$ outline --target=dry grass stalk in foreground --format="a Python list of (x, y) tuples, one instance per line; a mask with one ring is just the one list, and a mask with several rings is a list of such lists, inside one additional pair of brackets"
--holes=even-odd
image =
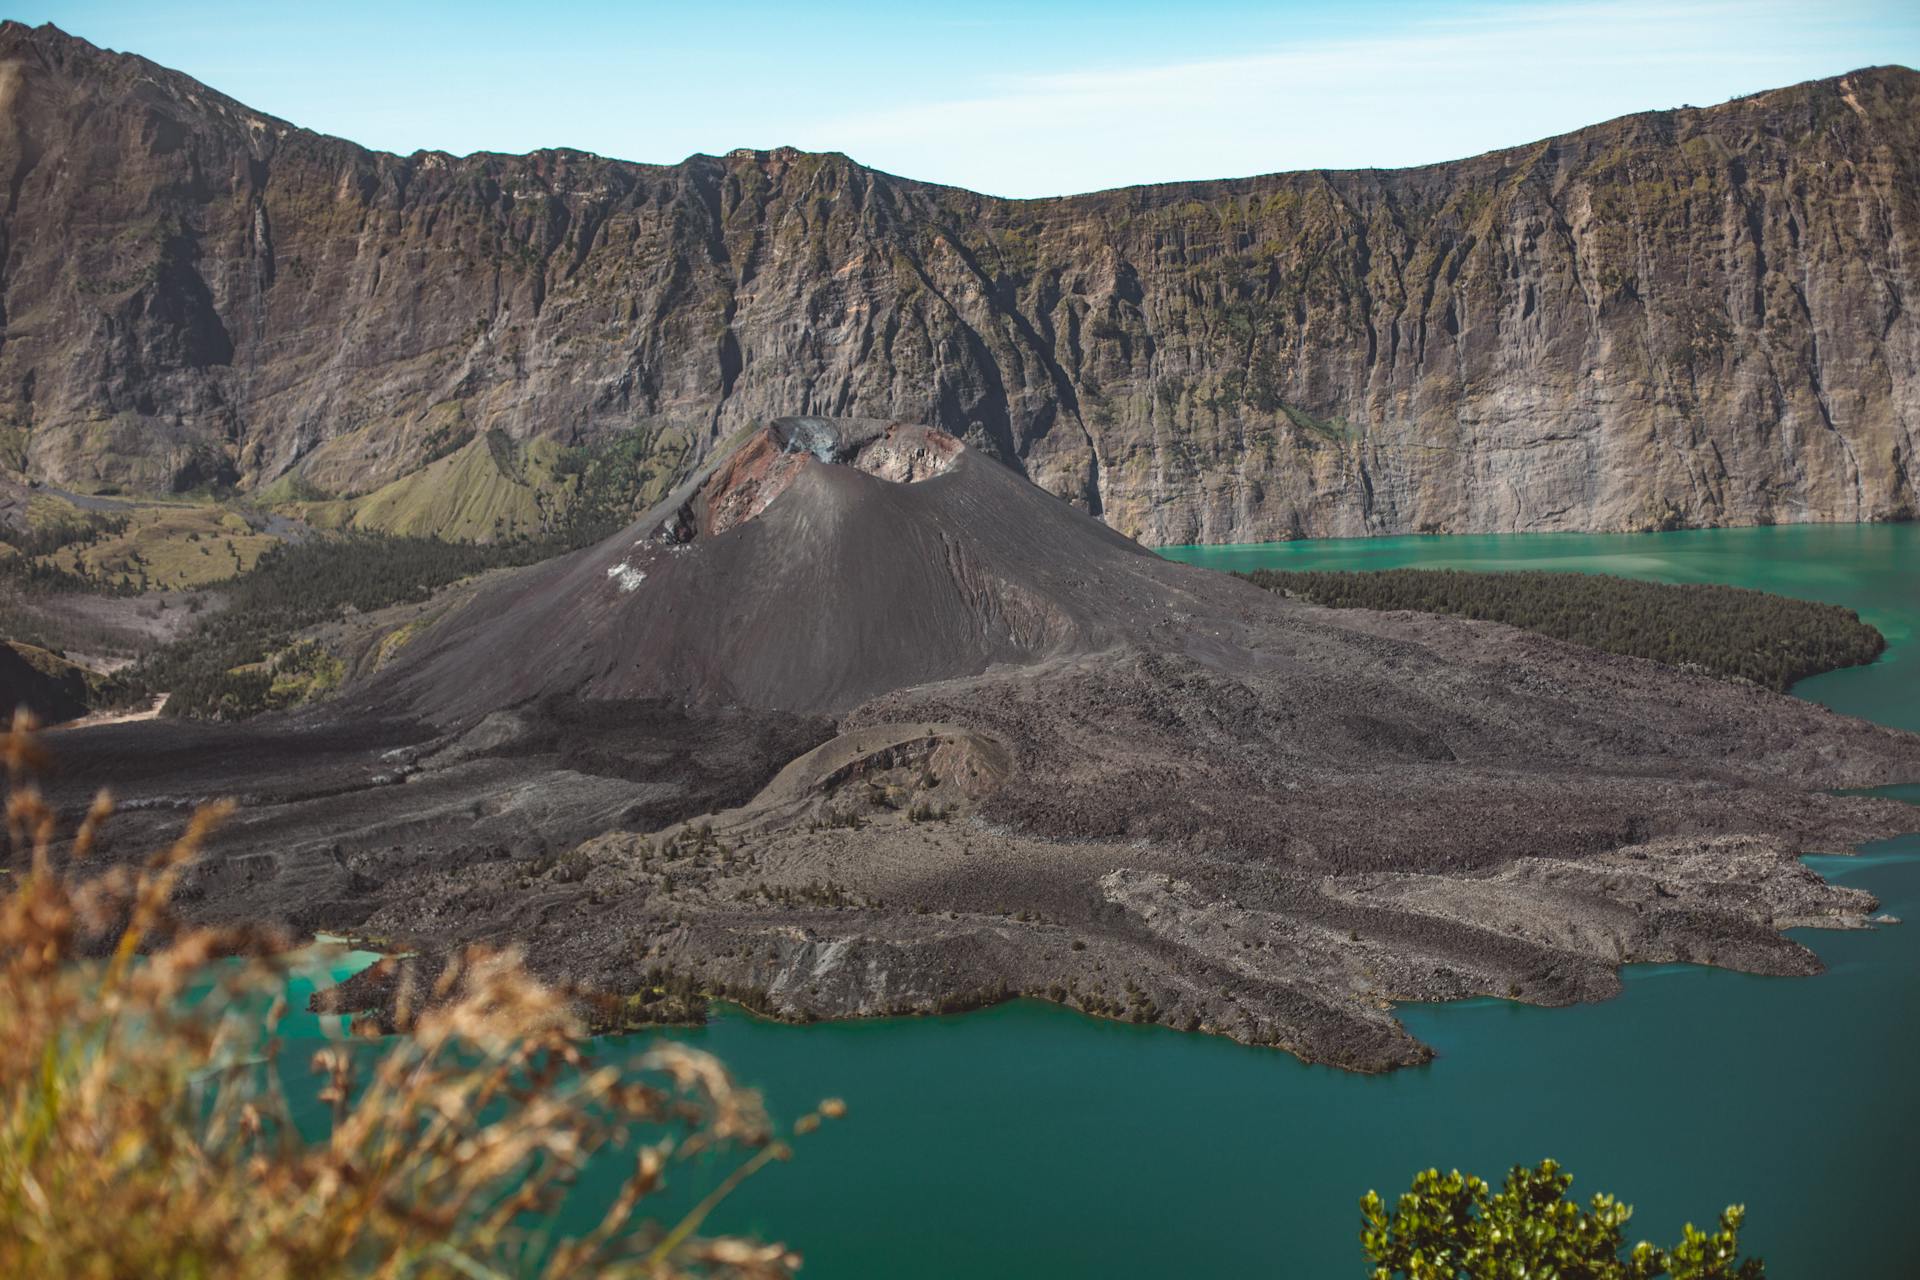
[[(562, 1277), (789, 1276), (799, 1260), (782, 1246), (698, 1235), (703, 1218), (741, 1179), (789, 1151), (773, 1134), (756, 1094), (736, 1087), (716, 1058), (664, 1041), (627, 1071), (591, 1064), (568, 1001), (529, 978), (513, 956), (472, 952), (447, 972), (404, 1036), (377, 1043), (336, 1036), (311, 1057), (332, 1121), (323, 1137), (302, 1141), (282, 1088), (276, 1027), (284, 1011), (289, 940), (257, 930), (189, 927), (170, 911), (171, 890), (227, 807), (210, 805), (194, 814), (180, 838), (138, 868), (92, 866), (87, 857), (112, 804), (103, 792), (69, 840), (29, 779), (40, 761), (30, 722), (18, 719), (0, 743), (11, 784), (6, 814), (12, 853), (0, 918), (0, 1275), (80, 1277)], [(597, 1227), (575, 1238), (557, 1238), (546, 1225), (574, 1177), (595, 1151), (631, 1143), (632, 1172)], [(710, 1194), (677, 1222), (650, 1221), (641, 1215), (672, 1165), (699, 1155), (735, 1161)], [(830, 1100), (794, 1127), (804, 1133), (843, 1110)]]

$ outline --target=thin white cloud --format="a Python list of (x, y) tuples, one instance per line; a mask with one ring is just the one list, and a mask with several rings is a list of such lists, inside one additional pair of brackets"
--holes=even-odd
[(1041, 195), (1137, 182), (1315, 167), (1395, 166), (1440, 160), (1535, 138), (1629, 111), (1697, 102), (1770, 87), (1830, 46), (1835, 72), (1869, 59), (1857, 48), (1861, 24), (1791, 4), (1621, 2), (1482, 9), (1360, 37), (1324, 38), (1217, 58), (1106, 68), (1072, 68), (1048, 75), (984, 78), (972, 94), (893, 105), (869, 97), (860, 108), (800, 125), (802, 146), (843, 150), (882, 168), (1012, 195)]
[(551, 0), (573, 19), (515, 26), (510, 0), (473, 0), (474, 21), (448, 26), (436, 7), (349, 0), (326, 6), (262, 6), (245, 0), (38, 0), (49, 16), (97, 43), (136, 50), (276, 115), (381, 148), (515, 151), (560, 144), (655, 163), (752, 145), (837, 150), (891, 172), (1008, 195), (1045, 195), (1138, 183), (1321, 167), (1406, 166), (1511, 146), (1629, 112), (1725, 98), (1873, 63), (1920, 63), (1920, 8), (1910, 0), (1597, 0), (1376, 0), (1354, 7), (1301, 0), (1181, 0), (1178, 6), (1119, 5), (1098, 18), (1092, 1), (1000, 0), (937, 13), (907, 5), (877, 21), (869, 5), (741, 0), (729, 17), (735, 38), (715, 44), (709, 15), (684, 5), (606, 6)]

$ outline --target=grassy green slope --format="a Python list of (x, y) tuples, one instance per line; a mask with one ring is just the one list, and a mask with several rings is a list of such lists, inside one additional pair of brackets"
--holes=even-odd
[(302, 505), (303, 515), (317, 526), (410, 536), (431, 536), (451, 541), (486, 542), (541, 534), (570, 502), (569, 481), (555, 472), (562, 446), (544, 439), (516, 447), (482, 435), (445, 457), (359, 498)]
[(661, 497), (682, 472), (690, 445), (679, 432), (629, 437), (592, 450), (570, 448), (547, 438), (516, 444), (498, 432), (475, 437), (457, 450), (367, 494), (355, 498), (285, 502), (281, 507), (319, 527), (459, 542), (490, 543), (555, 536), (584, 521), (618, 520), (622, 513), (636, 513)]

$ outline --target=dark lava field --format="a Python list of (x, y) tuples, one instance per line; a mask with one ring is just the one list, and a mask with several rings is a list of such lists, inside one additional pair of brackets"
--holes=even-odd
[[(269, 919), (435, 960), (463, 943), (513, 944), (609, 1027), (695, 1016), (710, 993), (797, 1020), (959, 1009), (1026, 993), (1101, 1014), (1223, 1034), (1354, 1070), (1381, 1071), (1429, 1056), (1394, 1018), (1390, 1002), (1494, 995), (1549, 1005), (1612, 995), (1625, 961), (1690, 960), (1761, 973), (1812, 973), (1819, 961), (1783, 929), (1864, 924), (1872, 898), (1826, 884), (1797, 859), (1898, 831), (1904, 806), (1832, 791), (1920, 778), (1920, 740), (1756, 688), (1459, 618), (1318, 608), (1156, 556), (936, 429), (874, 420), (781, 419), (715, 459), (634, 526), (594, 547), (491, 579), (364, 683), (309, 711), (229, 726), (157, 720), (54, 733), (56, 799), (78, 809), (98, 779), (113, 779), (124, 810), (109, 852), (143, 852), (198, 800), (239, 790), (242, 803), (186, 886), (188, 912), (205, 919)], [(396, 985), (389, 965), (344, 989), (377, 1016)]]

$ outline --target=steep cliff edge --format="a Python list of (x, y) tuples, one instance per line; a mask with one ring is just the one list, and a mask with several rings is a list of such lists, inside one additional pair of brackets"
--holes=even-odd
[(1698, 109), (1646, 114), (1461, 162), (1402, 171), (1313, 172), (1012, 202), (890, 177), (836, 155), (752, 151), (650, 167), (560, 149), (523, 156), (382, 155), (263, 116), (179, 74), (44, 28), (0, 25), (0, 168), (9, 184), (0, 225), (0, 462), (67, 487), (187, 488), (209, 480), (348, 496), (373, 491), (469, 439), (662, 442), (682, 472), (745, 426), (788, 413), (898, 418), (938, 425), (1131, 535), (1157, 543), (1424, 531), (1585, 529), (1909, 517), (1920, 404), (1920, 329), (1904, 304), (1920, 283), (1920, 74), (1881, 68)]

